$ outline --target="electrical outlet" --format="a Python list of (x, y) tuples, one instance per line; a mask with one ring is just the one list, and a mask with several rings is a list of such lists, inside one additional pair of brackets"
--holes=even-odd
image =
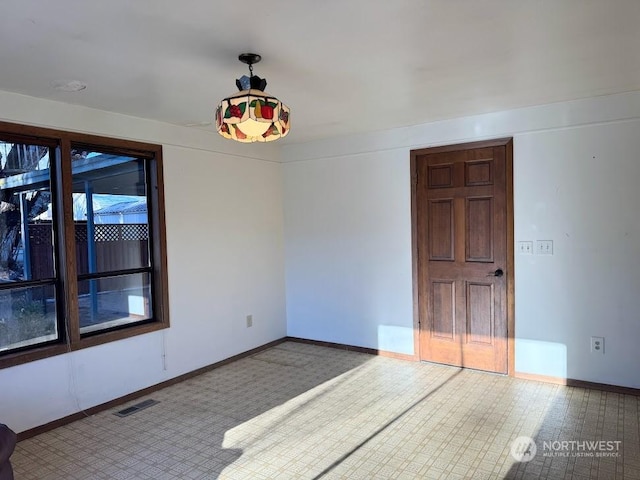
[(253, 319), (252, 315), (247, 315), (246, 318), (246, 327), (248, 328), (253, 326)]
[(595, 353), (604, 354), (604, 337), (591, 337), (591, 353)]
[(532, 255), (533, 253), (533, 242), (531, 241), (521, 241), (519, 242), (518, 243), (518, 250), (519, 254), (526, 255)]
[(553, 255), (553, 241), (551, 240), (537, 240), (536, 243), (536, 254), (541, 255)]

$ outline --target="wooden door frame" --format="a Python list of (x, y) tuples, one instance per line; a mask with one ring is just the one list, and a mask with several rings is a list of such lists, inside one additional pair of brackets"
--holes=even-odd
[(417, 215), (417, 157), (422, 155), (474, 149), (505, 146), (506, 183), (506, 207), (507, 211), (506, 228), (506, 250), (507, 258), (506, 262), (507, 314), (507, 376), (515, 376), (515, 319), (514, 256), (515, 252), (514, 237), (514, 209), (513, 186), (513, 137), (496, 139), (410, 150), (411, 211), (412, 257), (414, 336), (414, 355), (419, 362), (421, 358), (420, 349), (420, 328), (419, 305), (418, 272)]

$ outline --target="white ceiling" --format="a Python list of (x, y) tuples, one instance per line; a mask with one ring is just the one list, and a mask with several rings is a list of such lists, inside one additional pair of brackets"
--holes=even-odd
[[(324, 137), (417, 124), (447, 118), (640, 89), (640, 0), (335, 0), (313, 1), (120, 0), (98, 1), (76, 0), (2, 0), (0, 15), (0, 89), (183, 125), (211, 122), (216, 102), (236, 90), (235, 79), (248, 72), (236, 57), (247, 50), (261, 54), (263, 59), (254, 72), (268, 80), (267, 91), (291, 106), (292, 132), (283, 142), (296, 143)], [(58, 82), (82, 80), (89, 88), (77, 93), (60, 92), (52, 87)], [(193, 127), (215, 131), (212, 126)]]

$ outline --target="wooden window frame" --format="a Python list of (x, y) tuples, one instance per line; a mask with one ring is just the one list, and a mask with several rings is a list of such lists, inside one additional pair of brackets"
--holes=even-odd
[[(56, 223), (57, 240), (60, 245), (56, 250), (58, 271), (56, 272), (57, 292), (63, 296), (64, 318), (58, 318), (59, 338), (57, 343), (30, 347), (22, 350), (0, 354), (0, 369), (6, 368), (61, 354), (169, 328), (168, 285), (166, 251), (166, 232), (162, 156), (162, 146), (154, 144), (58, 130), (0, 122), (0, 140), (8, 139), (17, 142), (55, 143), (55, 159), (50, 159), (51, 163), (56, 162), (57, 176), (51, 179), (51, 190), (58, 213)], [(101, 150), (106, 150), (147, 159), (149, 167), (148, 184), (150, 254), (152, 269), (152, 319), (144, 323), (127, 325), (117, 329), (94, 333), (89, 336), (81, 336), (78, 302), (78, 284), (76, 260), (75, 232), (72, 199), (72, 171), (71, 146), (79, 144)]]

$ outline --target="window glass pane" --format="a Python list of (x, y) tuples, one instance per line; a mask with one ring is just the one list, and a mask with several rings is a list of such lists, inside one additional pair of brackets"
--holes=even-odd
[(51, 341), (58, 339), (58, 333), (55, 303), (55, 289), (53, 285), (41, 286), (0, 290), (0, 352)]
[(147, 190), (144, 159), (90, 151), (72, 150), (73, 196), (73, 203), (78, 274), (100, 273), (146, 267), (150, 266), (148, 217), (147, 210)]
[(87, 333), (152, 319), (150, 273), (135, 274), (101, 278), (102, 279), (83, 280), (78, 283), (79, 292), (80, 332)]
[(48, 147), (34, 145), (0, 142), (0, 282), (14, 282), (28, 280), (49, 279), (55, 277), (52, 234), (52, 211), (50, 185), (50, 152)]

